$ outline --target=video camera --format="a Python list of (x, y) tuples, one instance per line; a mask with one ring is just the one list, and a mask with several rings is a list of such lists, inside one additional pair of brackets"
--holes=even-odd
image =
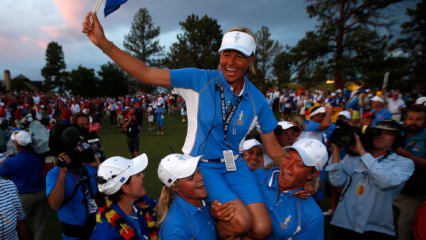
[(67, 165), (64, 159), (59, 158), (57, 165), (60, 167), (66, 167), (70, 168), (79, 167), (83, 163), (89, 163), (95, 161), (95, 152), (90, 144), (87, 140), (84, 131), (81, 131), (78, 126), (67, 124), (59, 124), (51, 131), (49, 139), (49, 146), (52, 152), (57, 156), (61, 153), (65, 152), (71, 159), (71, 163)]
[[(359, 127), (360, 126), (353, 126), (349, 124), (344, 121), (340, 119), (336, 121), (337, 128), (334, 131), (330, 138), (330, 142), (335, 144), (339, 147), (347, 147), (355, 145), (355, 132), (360, 138), (361, 142), (363, 146), (367, 151), (372, 149), (373, 145), (372, 139), (376, 136), (381, 135), (382, 129), (380, 128), (368, 126), (367, 125)], [(352, 155), (356, 155), (354, 152), (347, 151), (348, 154)]]

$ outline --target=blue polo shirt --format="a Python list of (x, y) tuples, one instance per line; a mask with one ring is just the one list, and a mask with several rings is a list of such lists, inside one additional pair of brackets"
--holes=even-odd
[[(84, 225), (86, 221), (86, 212), (85, 207), (83, 203), (84, 197), (81, 186), (78, 182), (75, 176), (68, 170), (65, 180), (65, 189), (64, 200), (71, 196), (77, 184), (79, 185), (77, 190), (74, 196), (64, 206), (60, 207), (57, 212), (60, 223), (61, 222), (74, 225)], [(46, 193), (48, 197), (55, 186), (59, 175), (59, 167), (55, 166), (48, 173), (46, 177)], [(98, 190), (96, 180), (97, 173), (95, 168), (92, 167), (85, 164), (85, 166), (88, 170), (90, 186), (95, 195)]]
[(241, 102), (233, 115), (228, 130), (226, 143), (224, 140), (224, 135), (220, 91), (218, 86), (221, 84), (224, 88), (225, 102), (226, 107), (229, 103), (234, 104), (240, 96), (233, 94), (231, 87), (227, 82), (220, 70), (203, 70), (192, 68), (170, 70), (171, 85), (175, 88), (176, 92), (184, 98), (187, 108), (188, 124), (186, 140), (182, 150), (184, 153), (193, 156), (204, 155), (205, 159), (217, 159), (223, 157), (223, 150), (233, 150), (234, 155), (239, 155), (239, 146), (243, 141), (246, 135), (256, 126), (260, 127), (260, 132), (265, 133), (272, 132), (277, 125), (277, 122), (263, 94), (246, 78), (244, 87), (241, 93)]
[(376, 126), (378, 122), (385, 120), (391, 119), (392, 117), (392, 116), (389, 110), (385, 108), (383, 108), (378, 111), (379, 112), (371, 111), (374, 113), (375, 117), (375, 118), (372, 123), (372, 126)]
[(45, 164), (44, 159), (43, 159), (33, 152), (28, 150), (18, 152), (15, 156), (6, 159), (5, 161), (0, 167), (0, 176), (7, 177), (15, 183), (18, 189), (19, 194), (30, 193), (37, 192), (45, 188), (45, 181), (43, 176), (43, 172)]
[(217, 239), (216, 237), (215, 222), (209, 213), (209, 207), (204, 205), (204, 201), (202, 207), (195, 207), (177, 195), (175, 195), (175, 198), (170, 206), (167, 216), (163, 223), (160, 225), (159, 238), (163, 240), (168, 240), (166, 239), (175, 240), (199, 239), (208, 240), (213, 240)]
[(271, 218), (272, 226), (272, 230), (269, 239), (273, 240), (278, 239), (287, 239), (289, 238), (296, 239), (324, 240), (324, 218), (321, 210), (312, 197), (305, 199), (301, 199), (292, 195), (294, 193), (300, 190), (300, 189), (289, 191), (279, 192), (278, 183), (279, 167), (275, 167), (268, 170), (262, 168), (258, 169), (253, 172), (259, 184), (267, 208)]

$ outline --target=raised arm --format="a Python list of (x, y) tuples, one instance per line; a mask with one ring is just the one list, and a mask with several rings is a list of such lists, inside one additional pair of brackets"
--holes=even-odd
[(92, 43), (98, 47), (125, 71), (141, 82), (154, 85), (170, 88), (171, 84), (169, 70), (150, 67), (140, 60), (121, 50), (105, 37), (103, 29), (96, 15), (91, 12), (89, 12), (86, 16), (82, 24), (82, 32), (86, 34)]

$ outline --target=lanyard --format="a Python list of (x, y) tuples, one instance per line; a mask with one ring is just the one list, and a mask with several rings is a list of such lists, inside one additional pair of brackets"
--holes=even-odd
[[(233, 104), (229, 103), (227, 108), (225, 108), (225, 96), (224, 89), (222, 84), (219, 84), (220, 95), (221, 101), (222, 116), (224, 135), (224, 139), (225, 143), (227, 139), (227, 134), (229, 127), (230, 122), (232, 118), (242, 99), (242, 95), (240, 95), (235, 103), (236, 104)], [(226, 109), (230, 110), (228, 113), (226, 110)]]

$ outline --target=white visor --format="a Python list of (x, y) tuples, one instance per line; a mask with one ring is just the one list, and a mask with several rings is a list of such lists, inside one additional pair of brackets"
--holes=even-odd
[(221, 52), (225, 50), (236, 50), (248, 57), (255, 53), (256, 47), (256, 43), (254, 38), (250, 35), (246, 33), (238, 31), (232, 31), (224, 34), (219, 52)]

